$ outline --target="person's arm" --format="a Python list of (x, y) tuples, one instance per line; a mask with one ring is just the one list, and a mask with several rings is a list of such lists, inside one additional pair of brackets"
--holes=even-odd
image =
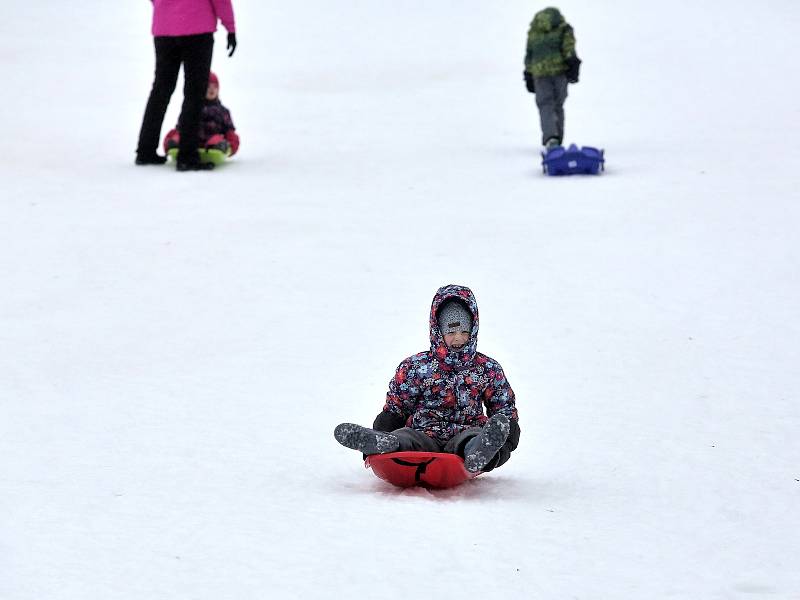
[(567, 60), (572, 57), (576, 56), (574, 31), (571, 26), (567, 25), (564, 30), (561, 42), (561, 53), (565, 60)]
[(234, 156), (238, 151), (240, 144), (240, 140), (238, 135), (234, 129), (229, 129), (225, 134), (225, 138), (228, 142), (231, 148), (231, 152), (230, 156)]
[(230, 33), (235, 33), (236, 31), (234, 13), (231, 0), (211, 0), (215, 13), (217, 17), (225, 28)]
[(500, 365), (494, 362), (488, 369), (490, 380), (483, 394), (483, 401), (489, 417), (497, 413), (502, 413), (510, 419), (511, 430), (509, 436), (503, 448), (509, 453), (517, 447), (520, 435), (520, 429), (518, 423), (518, 415), (515, 403), (515, 395)]
[(222, 132), (224, 135), (227, 131), (236, 129), (235, 128), (230, 112), (226, 107), (220, 105), (221, 110), (222, 122)]
[(231, 117), (230, 112), (227, 108), (222, 107), (222, 132), (231, 147), (231, 152), (230, 156), (234, 156), (238, 151), (240, 140), (238, 134), (236, 133), (234, 124)]
[(231, 119), (231, 111), (220, 104), (222, 120), (221, 120), (220, 127), (222, 134), (231, 146), (231, 157), (239, 151), (239, 134), (236, 133), (236, 128), (233, 123), (233, 119)]
[(534, 22), (532, 21), (529, 28), (527, 36), (526, 45), (526, 50), (524, 62), (526, 70), (529, 70), (532, 65), (532, 49), (534, 37)]
[(237, 45), (236, 29), (234, 13), (231, 0), (211, 0), (216, 16), (220, 20), (227, 31), (227, 43), (226, 48), (228, 51), (228, 56), (231, 57), (235, 52)]
[(419, 390), (409, 379), (409, 375), (413, 375), (413, 367), (410, 359), (406, 359), (397, 368), (394, 376), (390, 382), (383, 410), (374, 420), (373, 428), (380, 431), (391, 431), (404, 427), (408, 419), (413, 413)]
[(561, 51), (567, 66), (567, 70), (565, 74), (569, 83), (577, 83), (579, 79), (579, 74), (581, 62), (576, 53), (574, 32), (571, 26), (567, 26), (562, 38)]
[(523, 78), (528, 92), (535, 94), (535, 87), (534, 78), (530, 68), (532, 64), (531, 53), (531, 47), (533, 32), (533, 23), (531, 23), (528, 34), (526, 46), (526, 50), (524, 62)]

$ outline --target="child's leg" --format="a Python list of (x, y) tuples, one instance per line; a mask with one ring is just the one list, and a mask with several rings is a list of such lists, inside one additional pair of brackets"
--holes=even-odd
[(205, 148), (212, 149), (217, 149), (227, 153), (229, 146), (227, 139), (221, 134), (214, 134), (207, 139), (204, 144)]
[[(509, 421), (510, 431), (506, 440), (493, 457), (484, 466), (480, 471), (487, 472), (503, 464), (509, 460), (512, 451), (516, 449), (520, 436), (520, 428), (516, 421)], [(450, 452), (458, 455), (464, 458), (467, 453), (467, 447), (470, 441), (478, 437), (482, 433), (482, 428), (475, 427), (465, 430), (450, 440), (444, 448), (443, 452)]]
[(563, 142), (564, 136), (564, 104), (566, 100), (568, 92), (568, 82), (566, 76), (562, 75), (554, 77), (555, 105), (555, 111), (557, 136), (560, 142)]
[(180, 136), (176, 128), (174, 128), (168, 132), (164, 139), (164, 150), (167, 151), (171, 149), (179, 147)]
[(511, 426), (509, 418), (501, 413), (495, 413), (476, 434), (463, 445), (463, 452), (465, 468), (470, 472), (489, 471), (500, 463), (500, 452), (509, 437)]
[(457, 454), (463, 458), (465, 453), (464, 452), (465, 447), (469, 441), (479, 435), (481, 431), (481, 427), (473, 427), (461, 432), (447, 442), (443, 448), (443, 452)]
[(535, 79), (536, 93), (536, 101), (539, 112), (542, 134), (542, 144), (545, 145), (549, 139), (556, 138), (560, 144), (562, 140), (559, 136), (560, 128), (559, 124), (557, 96), (555, 77), (543, 77)]
[(391, 433), (378, 431), (355, 424), (347, 423), (342, 423), (337, 426), (334, 431), (334, 436), (337, 441), (344, 446), (358, 451), (366, 455), (394, 452), (398, 450), (398, 438)]
[(442, 447), (438, 442), (421, 432), (407, 427), (392, 431), (392, 435), (397, 437), (399, 445), (398, 451), (415, 451), (442, 452)]

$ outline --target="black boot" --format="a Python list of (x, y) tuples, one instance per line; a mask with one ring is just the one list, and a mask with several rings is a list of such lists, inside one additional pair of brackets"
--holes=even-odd
[(143, 155), (137, 154), (135, 161), (135, 164), (139, 166), (150, 165), (162, 165), (167, 162), (167, 157), (159, 155), (156, 153), (147, 155)]
[(399, 441), (397, 437), (390, 433), (378, 431), (354, 424), (348, 423), (342, 423), (335, 428), (334, 436), (337, 441), (344, 446), (358, 451), (366, 455), (386, 453), (397, 451), (399, 447)]

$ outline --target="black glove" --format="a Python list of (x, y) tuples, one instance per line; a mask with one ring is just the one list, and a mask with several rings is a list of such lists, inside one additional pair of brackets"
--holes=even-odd
[(384, 411), (377, 415), (373, 423), (373, 427), (372, 428), (378, 431), (389, 432), (399, 429), (405, 426), (405, 420), (402, 416), (390, 412)]
[(535, 88), (534, 79), (531, 73), (530, 74), (526, 69), (523, 73), (527, 91), (531, 93), (535, 94)]
[(237, 46), (237, 41), (235, 33), (228, 33), (227, 38), (227, 45), (226, 49), (229, 50), (228, 56), (231, 57), (234, 53)]
[(580, 66), (582, 61), (576, 56), (572, 56), (566, 60), (567, 65), (567, 69), (565, 73), (567, 79), (569, 83), (577, 83), (579, 80), (579, 76)]

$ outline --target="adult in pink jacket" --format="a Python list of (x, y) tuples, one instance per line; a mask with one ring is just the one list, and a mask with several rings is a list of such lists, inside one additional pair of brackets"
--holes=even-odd
[(154, 82), (148, 100), (140, 132), (135, 163), (139, 165), (163, 164), (167, 158), (157, 154), (161, 129), (168, 105), (175, 88), (181, 64), (184, 70), (184, 99), (179, 121), (180, 145), (177, 160), (177, 171), (200, 170), (206, 167), (199, 159), (197, 151), (199, 144), (198, 136), (200, 116), (207, 88), (217, 22), (221, 21), (228, 33), (227, 44), (228, 55), (232, 56), (237, 45), (234, 16), (231, 0), (151, 0), (153, 4), (152, 32), (154, 40), (156, 62)]

